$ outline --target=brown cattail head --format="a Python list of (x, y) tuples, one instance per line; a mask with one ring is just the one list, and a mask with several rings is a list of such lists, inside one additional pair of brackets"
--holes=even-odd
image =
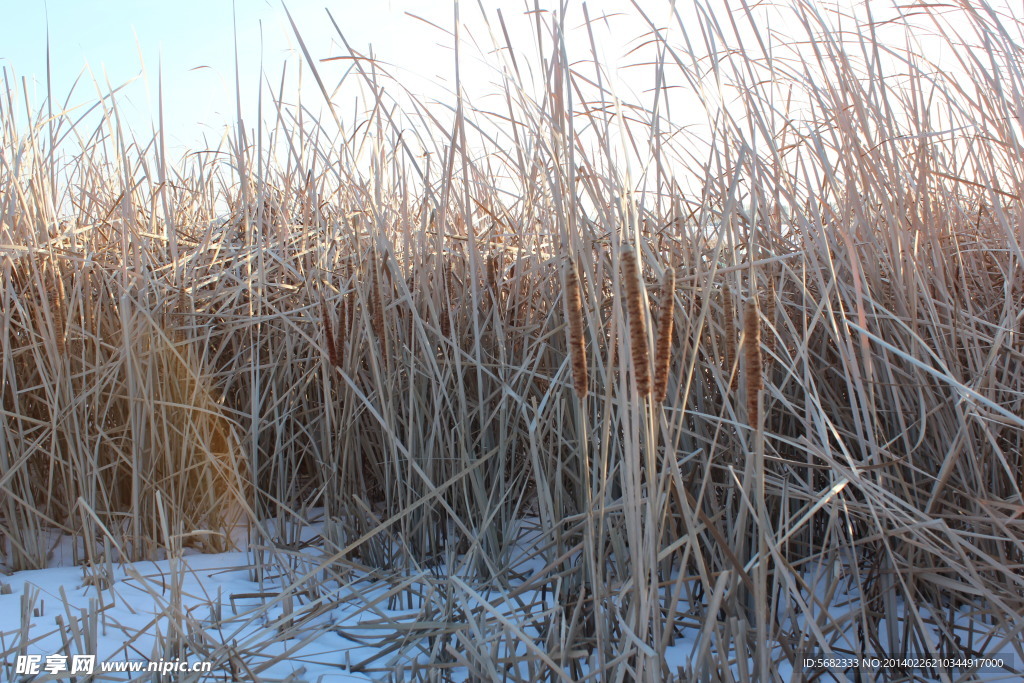
[(670, 360), (673, 331), (675, 303), (675, 285), (676, 279), (674, 267), (669, 266), (664, 273), (662, 283), (661, 300), (659, 308), (658, 327), (655, 349), (654, 397), (656, 401), (663, 402), (667, 397)]
[(498, 254), (491, 254), (487, 260), (487, 286), (489, 295), (493, 303), (497, 304), (500, 299), (500, 277), (503, 267), (502, 257)]
[(449, 337), (451, 330), (451, 308), (453, 276), (452, 275), (452, 265), (449, 260), (445, 260), (443, 266), (443, 285), (441, 289), (441, 302), (439, 314), (440, 316), (440, 329), (442, 337)]
[(55, 328), (55, 337), (58, 353), (61, 358), (65, 355), (66, 347), (65, 339), (66, 325), (64, 310), (65, 291), (61, 269), (55, 261), (51, 261), (53, 273), (53, 285), (49, 292), (49, 302)]
[(759, 394), (763, 387), (762, 366), (762, 360), (760, 344), (760, 316), (756, 296), (752, 296), (746, 307), (744, 323), (744, 336), (746, 383), (746, 397), (748, 424), (753, 427), (757, 427), (759, 415)]
[(370, 259), (371, 275), (370, 309), (371, 317), (371, 324), (378, 341), (383, 364), (387, 362), (387, 346), (385, 334), (385, 327), (382, 296), (381, 279), (376, 257), (374, 254)]
[(643, 296), (643, 287), (635, 250), (627, 245), (622, 252), (622, 267), (629, 324), (630, 349), (638, 392), (641, 397), (649, 395), (651, 388), (651, 381), (645, 311)]
[(729, 381), (730, 390), (736, 390), (736, 375), (733, 370), (737, 356), (735, 312), (730, 286), (726, 282), (722, 288), (724, 328), (725, 339), (724, 344), (724, 368)]
[(608, 357), (607, 364), (609, 377), (614, 376), (616, 366), (618, 358), (618, 323), (617, 318), (612, 317), (609, 323), (609, 331), (607, 337), (607, 353)]
[(335, 346), (338, 365), (342, 364), (344, 356), (344, 351), (347, 334), (351, 326), (351, 320), (353, 316), (354, 300), (354, 291), (343, 298), (339, 307), (338, 315), (339, 317), (337, 331), (335, 337)]
[(338, 354), (333, 329), (333, 324), (330, 318), (324, 298), (322, 295), (320, 304), (322, 321), (326, 342), (325, 343), (329, 361), (333, 366), (340, 366), (340, 361)]
[(768, 284), (764, 299), (764, 312), (766, 325), (765, 346), (769, 353), (768, 361), (770, 362), (770, 356), (774, 353), (776, 337), (774, 327), (775, 323), (776, 301), (776, 287), (775, 278), (769, 270), (768, 275)]
[(568, 340), (572, 366), (574, 391), (580, 399), (585, 398), (588, 391), (588, 372), (584, 334), (584, 322), (582, 308), (582, 302), (579, 279), (575, 265), (570, 265), (565, 276), (565, 301), (568, 324)]
[[(36, 254), (35, 262), (42, 293), (46, 300), (52, 322), (57, 351), (59, 356), (63, 357), (65, 353), (65, 323), (63, 306), (65, 296), (60, 268), (54, 260), (45, 260), (43, 254)], [(41, 330), (45, 320), (41, 305), (36, 309), (36, 314), (41, 318), (38, 322)]]
[(173, 333), (173, 337), (176, 344), (182, 344), (186, 338), (185, 330), (190, 323), (191, 308), (189, 298), (184, 287), (179, 289), (176, 306), (176, 317)]

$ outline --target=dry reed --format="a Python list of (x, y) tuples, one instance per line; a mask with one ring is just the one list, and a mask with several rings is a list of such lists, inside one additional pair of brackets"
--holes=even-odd
[[(262, 654), (318, 640), (340, 592), (378, 624), (379, 648), (352, 666), (377, 676), (544, 680), (766, 679), (765, 669), (796, 670), (796, 652), (882, 651), (944, 656), (963, 643), (998, 643), (1020, 662), (1024, 540), (1020, 532), (1024, 365), (1019, 349), (1022, 174), (1014, 93), (1024, 91), (1024, 49), (988, 13), (922, 6), (917, 19), (895, 18), (880, 32), (861, 4), (840, 18), (810, 2), (791, 6), (793, 41), (770, 54), (735, 27), (770, 35), (760, 7), (720, 8), (669, 29), (643, 27), (659, 83), (657, 102), (609, 102), (606, 86), (557, 61), (518, 84), (509, 68), (507, 110), (496, 117), (470, 107), (403, 110), (373, 60), (351, 59), (351, 74), (363, 73), (371, 107), (335, 108), (347, 131), (277, 104), (282, 151), (242, 134), (176, 172), (146, 144), (122, 144), (114, 94), (80, 120), (54, 114), (54, 135), (18, 128), (9, 91), (0, 100), (0, 560), (4, 570), (45, 567), (57, 533), (92, 555), (109, 539), (112, 558), (154, 554), (163, 544), (158, 514), (176, 539), (196, 538), (212, 551), (232, 504), (250, 511), (252, 575), (270, 591), (309, 591), (309, 620), (286, 633), (247, 631), (245, 649), (223, 640), (236, 630), (195, 626), (194, 652), (209, 653), (223, 669), (270, 679)], [(679, 267), (681, 315), (670, 318), (665, 284), (654, 331), (642, 278), (668, 250)], [(881, 34), (911, 30), (922, 16), (949, 46), (950, 71), (938, 70)], [(357, 262), (337, 311), (305, 283), (313, 263)], [(174, 339), (193, 342), (172, 349), (159, 325), (163, 303), (185, 282), (191, 293)], [(289, 520), (306, 520), (314, 507), (326, 515), (323, 546), (304, 552)], [(722, 486), (744, 445), (731, 430), (744, 419), (756, 428), (742, 487)], [(676, 96), (702, 102), (708, 119), (689, 126), (664, 115)], [(15, 633), (0, 646), (0, 679), (10, 678), (10, 652), (31, 642)], [(667, 400), (666, 375), (673, 378), (673, 410), (649, 411), (635, 391)], [(565, 252), (576, 259), (578, 295), (553, 260)], [(776, 220), (731, 220), (768, 205), (788, 207)], [(719, 112), (722, 91), (732, 92), (744, 126)], [(785, 372), (768, 372), (757, 336), (767, 334), (763, 350), (784, 360)], [(402, 614), (365, 602), (381, 585)], [(562, 38), (543, 13), (529, 13), (541, 36)], [(500, 294), (500, 316), (482, 306), (481, 284)], [(567, 370), (582, 401), (557, 400)], [(638, 149), (658, 171), (630, 176)], [(751, 262), (766, 263), (767, 282), (743, 275)], [(244, 617), (251, 625), (274, 614), (272, 602)], [(757, 601), (740, 605), (738, 584), (757, 588)], [(579, 595), (561, 611), (544, 595)], [(635, 249), (607, 253), (624, 232)], [(740, 372), (745, 373), (745, 407), (735, 398)], [(575, 356), (591, 352), (585, 382)], [(637, 143), (618, 152), (605, 143), (616, 138)], [(70, 156), (59, 139), (84, 141)], [(507, 272), (492, 266), (502, 255), (513, 259)]]

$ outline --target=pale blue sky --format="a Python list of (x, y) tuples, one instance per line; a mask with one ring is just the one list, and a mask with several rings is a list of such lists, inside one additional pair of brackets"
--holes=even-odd
[[(19, 0), (0, 0), (0, 12), (6, 26), (0, 45), (0, 67), (27, 81), (33, 107), (41, 107), (46, 95), (46, 39), (48, 27), (54, 100), (63, 103), (77, 77), (84, 73), (72, 98), (72, 104), (93, 103), (98, 95), (141, 75), (118, 100), (133, 126), (147, 125), (155, 116), (158, 76), (162, 69), (165, 113), (169, 131), (184, 142), (198, 130), (218, 130), (235, 116), (234, 24), (238, 32), (241, 90), (248, 109), (254, 104), (261, 59), (269, 82), (279, 84), (282, 66), (287, 61), (290, 75), (297, 78), (300, 56), (298, 44), (280, 3), (267, 0), (238, 0), (234, 12), (231, 0), (179, 0), (175, 2), (144, 0), (53, 0), (30, 3)], [(437, 31), (424, 31), (424, 25), (404, 15), (404, 5), (422, 5), (419, 10), (451, 25), (449, 3), (375, 2), (371, 0), (294, 0), (287, 5), (315, 59), (342, 54), (337, 36), (323, 8), (327, 5), (356, 50), (366, 50), (371, 43), (376, 53), (402, 59), (411, 47), (435, 55), (443, 50), (432, 45), (444, 35)], [(340, 72), (334, 65), (324, 65), (325, 73)], [(420, 62), (419, 66), (445, 66)]]
[[(158, 74), (162, 72), (166, 129), (174, 146), (191, 147), (200, 143), (203, 134), (217, 136), (235, 117), (234, 28), (237, 24), (242, 99), (247, 124), (255, 125), (254, 112), (261, 60), (267, 81), (277, 90), (284, 63), (290, 80), (284, 93), (294, 95), (302, 56), (280, 0), (236, 0), (234, 10), (232, 0), (52, 0), (28, 3), (23, 0), (0, 0), (0, 13), (7, 27), (0, 42), (0, 69), (27, 81), (31, 105), (38, 110), (46, 98), (46, 37), (48, 28), (54, 101), (63, 104), (77, 76), (83, 75), (71, 99), (71, 105), (93, 104), (100, 94), (139, 77), (117, 97), (123, 116), (140, 139), (147, 139), (156, 116)], [(372, 45), (374, 54), (402, 77), (402, 84), (430, 97), (444, 98), (444, 90), (431, 82), (452, 83), (454, 57), (452, 49), (453, 3), (443, 0), (292, 0), (286, 4), (315, 60), (346, 54), (324, 8), (328, 7), (353, 49), (365, 51)], [(524, 0), (483, 3), (493, 20), (499, 5), (513, 31), (528, 31)], [(644, 28), (635, 16), (629, 19), (617, 18), (604, 27), (603, 48), (609, 37), (636, 37)], [(487, 47), (491, 38), (484, 32), (477, 3), (462, 3), (462, 22), (478, 29), (473, 37)], [(329, 90), (335, 85), (351, 62), (337, 61), (318, 64)], [(303, 103), (316, 109), (321, 106), (322, 97), (304, 65)], [(471, 53), (463, 68), (466, 81), (492, 80), (493, 74), (477, 66)], [(592, 0), (588, 3), (592, 17), (617, 7), (628, 9), (629, 0)], [(520, 34), (512, 39), (529, 51), (533, 36)], [(577, 26), (583, 22), (578, 2), (570, 15)], [(439, 29), (407, 15), (408, 11), (438, 25)], [(644, 2), (660, 8), (664, 17), (668, 2)], [(623, 55), (625, 41), (610, 58)], [(558, 6), (553, 0), (540, 6)]]
[[(280, 0), (235, 0), (204, 0), (35, 0), (0, 0), (0, 15), (6, 24), (0, 40), (0, 70), (27, 80), (31, 107), (42, 108), (46, 94), (46, 38), (48, 26), (54, 101), (63, 104), (76, 77), (85, 72), (71, 99), (71, 105), (91, 105), (102, 94), (140, 75), (117, 99), (126, 123), (142, 141), (148, 140), (156, 115), (158, 73), (162, 72), (166, 129), (171, 146), (183, 150), (201, 145), (203, 135), (216, 138), (235, 117), (234, 28), (237, 23), (242, 97), (246, 123), (254, 127), (261, 59), (266, 80), (277, 91), (285, 63), (289, 78), (284, 90), (286, 98), (294, 98), (302, 56)], [(290, 0), (287, 5), (315, 61), (346, 54), (324, 8), (328, 7), (354, 50), (366, 51), (370, 45), (403, 86), (429, 98), (446, 99), (446, 90), (431, 83), (440, 80), (450, 88), (454, 59), (452, 49), (453, 3), (448, 0)], [(628, 53), (646, 28), (628, 0), (587, 0), (591, 17), (622, 12), (594, 27), (605, 65), (642, 60), (642, 55)], [(500, 6), (509, 25), (514, 46), (524, 52), (522, 63), (537, 63), (526, 10), (533, 7), (533, 0), (486, 0), (482, 3), (493, 22)], [(494, 70), (482, 67), (479, 58), (467, 44), (463, 68), (464, 82), (471, 95), (493, 91)], [(577, 57), (589, 57), (580, 2), (572, 0), (567, 24)], [(491, 45), (476, 1), (463, 1), (462, 22), (483, 49)], [(650, 70), (632, 69), (613, 86), (641, 91), (650, 86)], [(316, 112), (324, 101), (304, 66), (302, 102)], [(317, 62), (329, 91), (352, 62)], [(662, 25), (668, 22), (669, 0), (641, 0), (640, 4)], [(406, 15), (409, 11), (439, 25), (439, 29)], [(541, 7), (558, 7), (558, 0), (541, 0)], [(680, 0), (679, 7), (686, 13), (693, 3)], [(346, 110), (350, 103), (340, 100), (337, 105)], [(893, 5), (879, 1), (879, 9)]]

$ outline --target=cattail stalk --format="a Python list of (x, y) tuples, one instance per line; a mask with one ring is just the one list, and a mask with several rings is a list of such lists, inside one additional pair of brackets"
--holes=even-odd
[(663, 276), (661, 298), (659, 309), (658, 326), (655, 348), (654, 398), (658, 402), (664, 402), (667, 397), (672, 338), (673, 333), (675, 302), (674, 298), (676, 277), (674, 267), (668, 266)]
[(574, 391), (580, 399), (586, 398), (588, 390), (588, 371), (584, 333), (584, 322), (579, 278), (575, 266), (571, 265), (568, 270), (565, 277), (566, 296), (565, 301), (569, 335), (568, 339), (571, 358)]
[(759, 421), (759, 395), (763, 387), (762, 366), (762, 358), (760, 346), (760, 318), (756, 296), (752, 296), (745, 310), (744, 331), (746, 382), (746, 397), (748, 424), (756, 429)]
[(641, 397), (649, 396), (651, 389), (651, 377), (649, 363), (649, 356), (642, 284), (635, 251), (632, 247), (625, 247), (622, 252), (622, 267), (626, 295), (627, 311), (629, 318), (629, 331), (632, 360), (638, 392)]
[(724, 328), (725, 339), (724, 344), (724, 365), (726, 374), (729, 379), (729, 389), (736, 390), (736, 376), (733, 372), (737, 353), (735, 314), (730, 286), (726, 282), (722, 288)]

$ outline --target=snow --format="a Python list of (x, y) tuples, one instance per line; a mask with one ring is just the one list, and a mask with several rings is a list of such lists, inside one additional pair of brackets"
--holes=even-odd
[[(251, 579), (248, 553), (232, 552), (213, 555), (191, 555), (178, 562), (170, 560), (139, 562), (113, 567), (113, 577), (105, 577), (82, 567), (54, 567), (42, 570), (19, 572), (3, 580), (10, 588), (12, 593), (0, 596), (0, 651), (7, 651), (22, 633), (29, 636), (28, 654), (77, 653), (97, 655), (97, 661), (176, 659), (173, 652), (166, 652), (175, 621), (180, 624), (190, 618), (203, 627), (216, 644), (237, 641), (240, 651), (252, 645), (252, 654), (241, 659), (253, 671), (294, 645), (293, 641), (279, 639), (270, 622), (282, 612), (277, 607), (253, 620), (250, 614), (253, 607), (260, 607), (268, 595), (267, 589)], [(357, 647), (334, 632), (323, 628), (321, 636), (305, 642), (284, 660), (258, 672), (261, 680), (285, 679), (294, 673), (309, 681), (368, 681), (368, 676), (340, 672), (346, 651)], [(59, 620), (67, 625), (76, 624), (83, 634), (79, 642), (65, 647)], [(90, 630), (96, 631), (94, 647), (88, 647)], [(22, 621), (23, 609), (32, 615), (26, 624)], [(189, 661), (203, 661), (200, 656), (190, 655)]]
[[(250, 550), (203, 555), (187, 548), (181, 558), (127, 563), (103, 562), (93, 566), (74, 566), (71, 540), (56, 540), (49, 568), (0, 576), (0, 680), (26, 680), (14, 674), (16, 654), (96, 654), (98, 661), (136, 661), (175, 660), (182, 651), (189, 662), (201, 662), (211, 652), (215, 662), (212, 675), (195, 680), (228, 680), (232, 667), (243, 680), (333, 683), (381, 680), (396, 663), (408, 667), (426, 661), (430, 628), (444, 635), (449, 622), (474, 609), (494, 622), (513, 621), (525, 638), (504, 640), (500, 656), (527, 656), (543, 637), (539, 629), (542, 614), (555, 604), (551, 594), (511, 587), (498, 588), (472, 583), (446, 568), (401, 573), (360, 571), (357, 565), (334, 566), (322, 551), (321, 524), (312, 524), (287, 534), (300, 541), (284, 549), (250, 544)], [(854, 582), (826, 597), (827, 573), (839, 571), (837, 562), (829, 569), (812, 567), (803, 574), (805, 604), (829, 604), (817, 623), (844, 624), (833, 637), (834, 653), (857, 652), (860, 600)], [(700, 649), (700, 628), (677, 628), (678, 634), (665, 656), (670, 671), (686, 668)], [(514, 560), (522, 580), (545, 570), (545, 561), (526, 552), (536, 534), (526, 531)], [(980, 633), (992, 629), (965, 611), (955, 620), (959, 630)], [(797, 680), (801, 669), (792, 667), (778, 652), (773, 657), (780, 680)], [(452, 680), (468, 680), (470, 673), (453, 651), (448, 674)], [(779, 615), (786, 625), (802, 632), (809, 620), (796, 610)], [(991, 638), (980, 645), (989, 653), (1012, 651), (1005, 639)], [(1016, 680), (1018, 674), (991, 672), (971, 680)], [(882, 621), (877, 625), (882, 642), (893, 625)], [(259, 555), (277, 555), (260, 570)], [(915, 617), (927, 621), (931, 614), (921, 606)], [(472, 626), (457, 638), (476, 638)], [(686, 614), (688, 622), (705, 620), (700, 614)], [(104, 680), (132, 680), (126, 672)], [(288, 549), (303, 545), (302, 553)]]

